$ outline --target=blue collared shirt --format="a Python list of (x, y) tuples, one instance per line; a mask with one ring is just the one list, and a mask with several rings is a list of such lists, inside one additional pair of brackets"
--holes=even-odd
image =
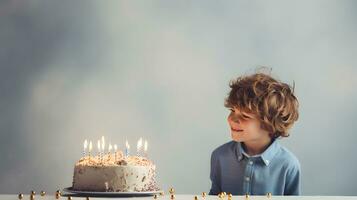
[(249, 156), (244, 150), (240, 142), (231, 141), (222, 145), (213, 151), (211, 158), (211, 170), (210, 177), (212, 184), (209, 194), (215, 195), (221, 192), (231, 193), (234, 195), (243, 195), (247, 194), (254, 195), (265, 195), (269, 192), (275, 195), (300, 195), (301, 168), (298, 159), (288, 150), (284, 147), (280, 145), (278, 141), (274, 140), (266, 150), (262, 154), (255, 156)]

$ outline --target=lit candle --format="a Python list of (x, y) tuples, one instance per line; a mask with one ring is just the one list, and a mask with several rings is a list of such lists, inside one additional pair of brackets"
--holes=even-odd
[(128, 157), (129, 156), (130, 146), (127, 140), (126, 139), (126, 144), (125, 157)]
[(147, 151), (148, 147), (148, 143), (146, 139), (144, 145), (144, 151), (145, 157), (148, 157)]
[(89, 156), (89, 160), (91, 157), (92, 145), (92, 141), (90, 141), (89, 144), (89, 154), (88, 152)]
[(109, 144), (108, 151), (108, 160), (112, 159), (111, 158), (111, 154), (112, 146), (113, 145)]
[(86, 155), (86, 151), (88, 143), (86, 139), (84, 142), (84, 146), (83, 144), (84, 148), (83, 152), (84, 158)]
[(102, 144), (101, 142), (102, 154), (102, 160), (101, 158), (102, 162), (104, 157), (105, 143), (105, 139), (104, 136), (102, 136), (101, 140)]
[(117, 146), (118, 145), (114, 144), (115, 158), (115, 163), (117, 160)]
[(141, 137), (137, 143), (137, 156), (140, 156), (141, 151), (142, 147), (142, 139)]
[(101, 152), (100, 154), (101, 150), (100, 140), (98, 140), (97, 143), (97, 147), (98, 153), (97, 151), (98, 155), (98, 158), (100, 161), (101, 157)]

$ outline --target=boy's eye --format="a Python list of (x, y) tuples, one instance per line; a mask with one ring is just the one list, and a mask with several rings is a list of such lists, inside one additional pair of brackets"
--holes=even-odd
[(242, 116), (245, 118), (250, 119), (248, 118), (252, 118), (248, 116), (243, 114)]

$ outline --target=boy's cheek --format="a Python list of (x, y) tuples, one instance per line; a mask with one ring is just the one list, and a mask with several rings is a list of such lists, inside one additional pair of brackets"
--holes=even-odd
[(227, 118), (227, 122), (230, 124), (233, 122), (231, 117), (230, 114)]

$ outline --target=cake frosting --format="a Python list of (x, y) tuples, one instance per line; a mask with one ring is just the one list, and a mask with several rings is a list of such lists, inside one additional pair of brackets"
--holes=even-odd
[(152, 161), (144, 157), (136, 156), (123, 156), (123, 153), (120, 151), (115, 154), (107, 155), (99, 158), (99, 156), (93, 157), (86, 156), (81, 158), (75, 165), (74, 170), (72, 189), (82, 191), (99, 191), (122, 192), (136, 192), (155, 191), (159, 190), (156, 181), (156, 167)]

